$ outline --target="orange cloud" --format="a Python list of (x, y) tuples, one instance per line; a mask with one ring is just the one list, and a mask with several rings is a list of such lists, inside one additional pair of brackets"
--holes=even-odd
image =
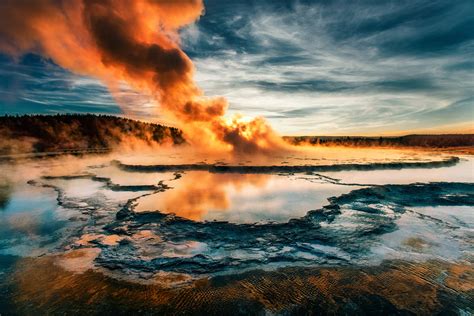
[(113, 95), (121, 82), (125, 81), (132, 87), (155, 97), (164, 115), (173, 120), (182, 128), (191, 142), (204, 146), (242, 153), (264, 153), (289, 147), (262, 118), (247, 121), (238, 116), (230, 120), (224, 118), (228, 102), (223, 98), (206, 98), (193, 79), (194, 67), (190, 59), (179, 47), (178, 30), (195, 21), (203, 14), (204, 8), (202, 0), (138, 0), (134, 1), (116, 0), (80, 0), (74, 1), (46, 0), (30, 1), (4, 0), (0, 5), (0, 50), (14, 56), (18, 56), (31, 51), (52, 59), (58, 65), (79, 74), (97, 77), (107, 84)]

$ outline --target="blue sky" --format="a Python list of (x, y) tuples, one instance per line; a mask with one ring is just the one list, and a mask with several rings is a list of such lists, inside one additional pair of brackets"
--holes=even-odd
[[(196, 80), (208, 95), (223, 95), (230, 101), (230, 113), (239, 112), (249, 116), (265, 116), (281, 134), (314, 134), (321, 135), (344, 134), (388, 134), (409, 131), (445, 131), (469, 128), (474, 122), (474, 5), (473, 0), (441, 1), (432, 0), (362, 1), (277, 1), (271, 0), (239, 1), (205, 0), (206, 11), (200, 20), (181, 31), (183, 49), (193, 60), (197, 69)], [(85, 112), (122, 114), (125, 110), (119, 107), (104, 86), (94, 79), (77, 76), (36, 55), (28, 55), (16, 61), (0, 54), (0, 114), (29, 113)], [(147, 98), (124, 87), (122, 97), (127, 100), (126, 114), (151, 121), (160, 120), (159, 111), (154, 110)]]

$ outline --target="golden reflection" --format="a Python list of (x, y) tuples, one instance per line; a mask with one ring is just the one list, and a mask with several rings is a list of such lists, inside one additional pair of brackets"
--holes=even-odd
[(229, 190), (240, 191), (246, 188), (260, 188), (266, 185), (270, 175), (266, 174), (234, 174), (230, 173), (222, 174), (211, 173), (207, 172), (190, 172), (177, 181), (175, 188), (173, 182), (168, 183), (173, 188), (161, 193), (154, 194), (140, 199), (135, 211), (140, 212), (157, 210), (163, 213), (173, 213), (181, 217), (193, 220), (202, 220), (209, 211), (220, 211), (229, 209), (231, 205), (229, 194)]

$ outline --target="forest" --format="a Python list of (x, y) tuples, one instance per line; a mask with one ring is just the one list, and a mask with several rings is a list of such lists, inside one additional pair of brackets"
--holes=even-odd
[(375, 137), (353, 136), (290, 136), (284, 137), (287, 141), (295, 145), (307, 144), (325, 146), (339, 146), (362, 147), (415, 147), (438, 148), (461, 147), (469, 147), (474, 146), (474, 134), (452, 134), (430, 135), (421, 135), (416, 134), (411, 135), (392, 137)]
[(80, 114), (59, 114), (55, 115), (40, 115), (0, 116), (0, 155), (24, 153), (58, 152), (72, 150), (99, 150), (106, 151), (120, 145), (129, 144), (160, 145), (165, 143), (178, 145), (185, 142), (181, 130), (176, 128), (119, 117), (106, 115)]

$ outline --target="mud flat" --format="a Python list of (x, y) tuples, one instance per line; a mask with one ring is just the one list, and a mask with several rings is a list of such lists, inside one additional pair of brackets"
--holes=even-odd
[(135, 283), (113, 279), (101, 273), (88, 270), (78, 273), (72, 273), (59, 265), (55, 257), (26, 259), (19, 262), (7, 286), (2, 289), (2, 302), (10, 302), (8, 314), (94, 314), (98, 315), (135, 314), (156, 314), (259, 315), (268, 313), (289, 315), (310, 314), (467, 314), (473, 313), (474, 287), (474, 268), (470, 262), (454, 264), (438, 261), (415, 263), (400, 261), (386, 261), (376, 267), (360, 267), (284, 268), (273, 271), (257, 270), (235, 275), (198, 280), (184, 287), (174, 288), (164, 288), (158, 285)]

